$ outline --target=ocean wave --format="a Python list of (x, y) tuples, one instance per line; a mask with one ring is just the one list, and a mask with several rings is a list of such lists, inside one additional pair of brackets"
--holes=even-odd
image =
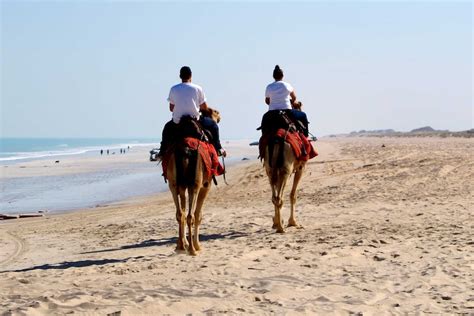
[(7, 152), (1, 153), (0, 162), (9, 162), (21, 160), (32, 160), (50, 157), (64, 156), (79, 155), (88, 153), (93, 152), (98, 152), (101, 150), (114, 150), (131, 148), (136, 147), (147, 147), (156, 146), (158, 143), (122, 143), (118, 144), (99, 146), (81, 147), (72, 149), (71, 147), (66, 150), (45, 151), (27, 152)]
[(67, 151), (55, 152), (34, 152), (16, 153), (16, 155), (15, 156), (3, 157), (0, 158), (0, 161), (13, 161), (18, 160), (33, 159), (37, 159), (41, 158), (58, 156), (71, 155), (77, 155), (86, 153), (89, 150), (77, 150), (79, 151), (65, 152)]

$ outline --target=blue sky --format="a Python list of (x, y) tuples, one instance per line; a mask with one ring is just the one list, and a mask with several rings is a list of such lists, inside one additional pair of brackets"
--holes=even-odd
[(278, 63), (285, 72), (285, 80), (293, 85), (310, 119), (310, 129), (318, 136), (355, 130), (393, 128), (399, 130), (408, 130), (427, 125), (441, 129), (461, 130), (473, 127), (472, 93), (472, 2), (234, 2), (72, 1), (24, 2), (3, 0), (1, 4), (1, 135), (27, 137), (160, 137), (162, 127), (171, 117), (166, 100), (170, 87), (179, 81), (178, 72), (181, 65), (189, 65), (193, 70), (193, 81), (203, 87), (210, 104), (222, 112), (221, 133), (223, 139), (254, 138), (259, 135), (255, 130), (267, 108), (263, 101), (265, 88), (272, 80), (272, 68)]

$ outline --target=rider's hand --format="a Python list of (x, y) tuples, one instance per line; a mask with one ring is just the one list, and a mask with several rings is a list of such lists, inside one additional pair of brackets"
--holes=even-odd
[(225, 157), (226, 157), (227, 153), (226, 152), (222, 147), (219, 151), (219, 155)]

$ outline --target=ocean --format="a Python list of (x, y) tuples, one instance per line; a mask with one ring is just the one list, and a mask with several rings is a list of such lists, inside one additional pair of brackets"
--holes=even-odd
[(23, 160), (27, 160), (57, 156), (86, 154), (92, 152), (97, 152), (101, 150), (114, 150), (136, 146), (146, 146), (159, 145), (159, 140), (147, 138), (0, 138), (0, 163), (5, 163)]
[[(43, 211), (54, 213), (94, 207), (124, 200), (135, 197), (149, 195), (167, 191), (168, 187), (162, 176), (162, 167), (155, 161), (150, 161), (149, 150), (159, 146), (159, 141), (145, 138), (125, 139), (29, 138), (1, 138), (0, 149), (0, 214), (13, 214)], [(256, 146), (250, 147), (247, 141), (225, 142), (225, 146), (231, 154), (226, 161), (227, 168), (243, 159), (257, 159)], [(60, 168), (69, 161), (87, 162), (91, 159), (98, 162), (101, 167), (90, 171), (57, 173), (51, 171), (56, 168)], [(22, 170), (22, 176), (8, 176), (8, 171), (13, 170)], [(126, 149), (125, 154), (120, 154), (120, 149)], [(218, 182), (223, 186), (223, 181), (219, 177)], [(39, 168), (41, 176), (35, 173)], [(103, 156), (99, 151), (104, 150)], [(110, 155), (105, 152), (109, 149)]]
[[(8, 214), (25, 213), (41, 211), (54, 212), (61, 212), (107, 204), (133, 197), (147, 195), (165, 191), (167, 187), (161, 176), (161, 166), (149, 161), (149, 149), (160, 145), (158, 140), (142, 138), (0, 138), (0, 213)], [(89, 157), (100, 157), (104, 163), (100, 169), (89, 172), (69, 173), (57, 175), (47, 173), (48, 169), (56, 161), (60, 161), (59, 168), (64, 161), (71, 159), (85, 159)], [(38, 160), (45, 169), (45, 174), (41, 176), (35, 176), (34, 172), (28, 173), (29, 168), (25, 163)], [(16, 177), (7, 177), (5, 171), (9, 168), (24, 168), (26, 176)], [(125, 154), (121, 155), (125, 160), (121, 164), (107, 163), (113, 161), (113, 157), (120, 153), (120, 149), (124, 149)], [(141, 153), (138, 161), (128, 161), (126, 157), (137, 151)], [(99, 154), (103, 150), (103, 155)]]

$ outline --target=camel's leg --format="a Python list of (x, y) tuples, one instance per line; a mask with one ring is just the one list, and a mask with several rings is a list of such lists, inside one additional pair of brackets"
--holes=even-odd
[(202, 210), (203, 204), (208, 193), (210, 188), (210, 182), (207, 182), (207, 188), (205, 183), (204, 187), (199, 191), (199, 193), (196, 204), (195, 215), (195, 224), (194, 229), (195, 227), (193, 238), (194, 236), (194, 241), (193, 239), (195, 249), (198, 251), (201, 249), (199, 239), (199, 229), (202, 219)]
[(179, 191), (180, 205), (181, 210), (180, 227), (181, 231), (183, 232), (182, 241), (184, 248), (186, 248), (188, 244), (186, 238), (186, 194), (185, 189), (180, 189)]
[[(275, 202), (276, 203), (277, 201), (277, 194), (276, 185), (275, 185), (271, 183), (272, 195), (272, 202), (276, 208)], [(274, 217), (273, 215), (273, 224), (272, 228), (275, 229), (278, 227), (278, 222), (275, 215)]]
[(280, 175), (278, 181), (274, 190), (276, 194), (273, 195), (272, 201), (275, 207), (275, 211), (274, 224), (276, 227), (276, 231), (279, 233), (283, 233), (285, 232), (282, 224), (281, 214), (281, 210), (283, 205), (283, 194), (287, 179), (289, 174), (286, 172), (280, 172)]
[[(276, 184), (272, 182), (274, 181), (272, 179), (273, 169), (274, 168), (270, 167), (270, 162), (269, 162), (271, 158), (269, 154), (269, 150), (267, 146), (265, 156), (265, 169), (269, 182), (272, 192), (272, 201), (275, 206), (275, 203), (277, 194), (276, 189)], [(273, 216), (272, 221), (273, 219), (273, 224), (271, 228), (276, 229), (278, 225), (275, 216)]]
[(291, 210), (290, 217), (288, 223), (288, 227), (294, 226), (298, 226), (298, 225), (295, 219), (295, 211), (297, 196), (296, 192), (297, 190), (298, 185), (303, 173), (304, 169), (304, 165), (300, 165), (297, 169), (294, 176), (293, 184), (292, 189), (290, 194)]
[(278, 233), (283, 233), (285, 232), (281, 221), (281, 215), (282, 201), (278, 202), (279, 201), (274, 201), (275, 213), (275, 215), (273, 219), (273, 226), (271, 227), (275, 228)]
[(197, 196), (198, 196), (196, 188), (188, 188), (188, 198), (189, 208), (187, 218), (188, 231), (189, 241), (189, 245), (188, 250), (191, 255), (196, 255), (196, 249), (194, 243), (193, 231), (192, 230), (195, 223), (194, 208), (196, 204)]
[(176, 208), (176, 219), (178, 223), (179, 227), (179, 235), (178, 237), (176, 250), (185, 250), (186, 243), (185, 240), (185, 224), (184, 226), (185, 220), (185, 213), (183, 207), (182, 198), (180, 204), (180, 199), (181, 195), (179, 194), (175, 184), (171, 184), (170, 187), (170, 191), (171, 191)]

